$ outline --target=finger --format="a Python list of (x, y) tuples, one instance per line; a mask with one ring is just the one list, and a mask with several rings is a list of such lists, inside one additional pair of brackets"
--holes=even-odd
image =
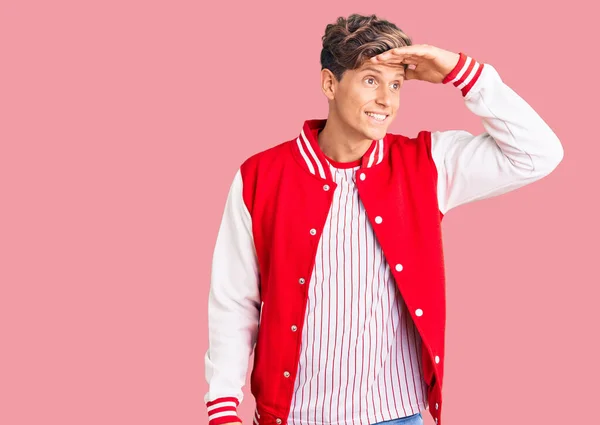
[(414, 69), (406, 68), (405, 73), (405, 80), (408, 80), (417, 79), (416, 72)]
[(390, 51), (386, 52), (382, 53), (371, 58), (371, 62), (383, 62), (391, 60), (397, 63), (402, 62), (413, 61), (414, 64), (414, 57), (409, 54), (394, 53)]
[(420, 61), (418, 57), (409, 56), (402, 58), (402, 62), (408, 64), (418, 64)]
[(415, 45), (403, 46), (389, 50), (397, 54), (420, 55), (426, 54), (429, 50), (429, 46), (425, 44), (413, 44)]

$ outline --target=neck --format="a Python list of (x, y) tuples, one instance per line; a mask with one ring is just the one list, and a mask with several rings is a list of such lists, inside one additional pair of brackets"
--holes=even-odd
[(363, 138), (357, 133), (330, 114), (323, 129), (318, 134), (317, 138), (319, 146), (324, 154), (335, 161), (343, 163), (355, 161), (362, 158), (371, 145), (372, 140)]

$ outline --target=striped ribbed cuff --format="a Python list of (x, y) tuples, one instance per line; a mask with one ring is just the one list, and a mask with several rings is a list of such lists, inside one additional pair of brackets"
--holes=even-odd
[(455, 86), (461, 89), (463, 97), (466, 96), (478, 79), (483, 69), (484, 64), (478, 62), (474, 59), (461, 52), (460, 53), (460, 57), (457, 64), (451, 72), (446, 76), (442, 82), (443, 84), (451, 83)]
[(206, 403), (209, 419), (208, 425), (220, 425), (232, 422), (242, 422), (237, 413), (237, 407), (240, 403), (236, 397), (222, 397)]

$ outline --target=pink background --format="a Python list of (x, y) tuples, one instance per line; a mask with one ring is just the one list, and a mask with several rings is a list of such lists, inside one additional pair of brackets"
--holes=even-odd
[[(598, 423), (599, 337), (598, 158), (600, 145), (594, 126), (598, 123), (598, 58), (592, 30), (598, 26), (584, 0), (552, 5), (546, 1), (368, 2), (363, 1), (250, 3), (175, 1), (17, 1), (0, 3), (0, 424), (37, 424), (206, 424), (204, 358), (207, 347), (206, 309), (211, 258), (227, 192), (237, 167), (251, 154), (297, 136), (304, 119), (327, 117), (327, 102), (319, 87), (321, 40), (326, 24), (353, 13), (374, 14), (396, 23), (418, 43), (428, 43), (493, 64), (505, 82), (530, 103), (562, 139), (566, 158), (549, 177), (506, 195), (458, 207), (444, 218), (448, 305), (444, 420), (446, 425)], [(388, 131), (413, 136), (420, 130), (466, 129), (476, 134), (483, 131), (480, 121), (467, 110), (457, 88), (411, 80), (403, 87), (399, 115)], [(251, 424), (254, 402), (247, 385), (240, 411), (245, 424)], [(424, 423), (434, 424), (427, 411)]]

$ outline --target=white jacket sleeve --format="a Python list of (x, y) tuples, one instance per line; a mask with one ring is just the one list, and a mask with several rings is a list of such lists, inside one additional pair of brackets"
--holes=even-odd
[(245, 384), (249, 360), (256, 342), (260, 307), (259, 274), (256, 253), (253, 238), (251, 216), (243, 200), (242, 191), (243, 183), (239, 168), (229, 191), (213, 255), (208, 307), (209, 347), (205, 355), (205, 374), (209, 389), (204, 398), (209, 416), (209, 425), (219, 425), (224, 423), (241, 421), (237, 413), (237, 408), (243, 397), (242, 388)]
[(486, 131), (476, 136), (464, 130), (435, 131), (431, 133), (432, 155), (438, 174), (438, 201), (440, 211), (445, 214), (450, 209), (462, 204), (499, 195), (518, 188), (542, 178), (555, 169), (563, 157), (563, 149), (560, 141), (554, 132), (526, 102), (502, 81), (496, 69), (489, 64), (482, 64), (461, 53), (461, 58), (449, 81), (462, 90), (466, 107), (480, 118)]

